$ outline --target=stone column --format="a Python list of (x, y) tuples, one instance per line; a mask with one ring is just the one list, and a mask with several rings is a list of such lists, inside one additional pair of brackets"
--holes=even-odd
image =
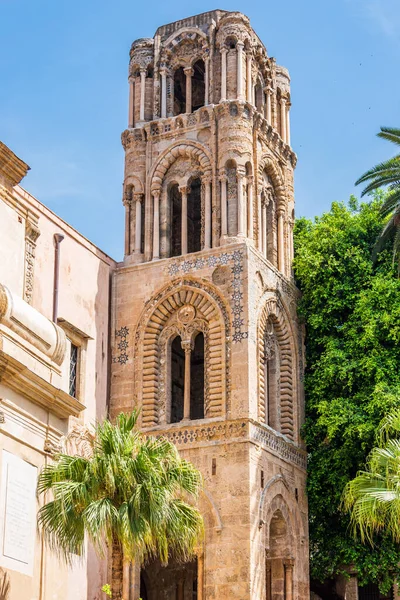
[(293, 238), (294, 222), (291, 218), (289, 221), (289, 238), (288, 242), (289, 246), (288, 245), (289, 251), (289, 274), (291, 274), (292, 270), (292, 263), (294, 256), (294, 245)]
[(247, 96), (247, 101), (251, 103), (253, 102), (253, 96), (252, 75), (252, 56), (250, 51), (249, 51), (246, 56), (247, 64), (246, 62), (247, 71), (246, 69)]
[(142, 210), (141, 205), (143, 198), (143, 194), (136, 193), (134, 194), (135, 208), (136, 211), (135, 216), (135, 253), (141, 253), (141, 220), (142, 222), (141, 216)]
[(159, 206), (160, 190), (156, 190), (152, 192), (153, 198), (153, 260), (158, 260), (160, 257), (159, 228), (160, 228), (159, 217)]
[(281, 136), (284, 142), (286, 142), (286, 100), (282, 97), (280, 101), (281, 111)]
[(140, 69), (140, 121), (144, 121), (145, 119), (145, 96), (146, 74), (146, 69)]
[(186, 76), (186, 113), (191, 113), (192, 111), (192, 77), (194, 73), (193, 69), (190, 67), (184, 69), (184, 72)]
[(290, 104), (287, 104), (286, 107), (286, 142), (289, 146), (291, 144), (290, 131), (290, 118), (289, 114), (290, 108)]
[(128, 128), (133, 128), (134, 126), (134, 80), (133, 78), (129, 78), (129, 98), (128, 119)]
[(204, 249), (208, 249), (211, 248), (211, 226), (212, 222), (211, 203), (211, 178), (209, 177), (204, 178), (205, 198), (205, 204), (204, 206), (205, 210), (205, 214), (204, 237), (205, 235), (204, 244)]
[(271, 90), (269, 87), (265, 87), (267, 88), (264, 88), (266, 95), (265, 113), (265, 117), (267, 121), (271, 126), (272, 124), (272, 118), (271, 97)]
[(197, 600), (204, 600), (204, 554), (200, 553), (197, 557), (198, 566), (197, 573)]
[(258, 233), (257, 237), (258, 239), (258, 249), (261, 253), (263, 247), (262, 236), (262, 195), (260, 192), (257, 197), (257, 218), (258, 230), (257, 228)]
[(228, 51), (226, 47), (222, 47), (221, 50), (221, 101), (226, 100), (227, 98), (227, 53)]
[(244, 43), (238, 40), (237, 45), (237, 98), (243, 101), (243, 53)]
[(209, 83), (210, 73), (209, 75), (210, 69), (210, 59), (208, 55), (207, 55), (204, 60), (205, 66), (205, 93), (204, 104), (206, 107), (209, 103)]
[(278, 209), (278, 268), (281, 273), (285, 274), (285, 267), (284, 246), (284, 212), (282, 209)]
[(130, 582), (130, 564), (128, 561), (124, 560), (123, 565), (123, 576), (122, 597), (124, 598), (129, 598)]
[(167, 114), (167, 74), (166, 69), (162, 69), (160, 70), (161, 76), (161, 118), (166, 118)]
[(227, 236), (228, 232), (227, 213), (227, 175), (224, 173), (220, 175), (219, 179), (221, 183), (221, 237)]
[(237, 170), (237, 181), (238, 203), (238, 228), (237, 235), (240, 237), (245, 237), (244, 206), (243, 182), (245, 174), (239, 167)]
[(131, 210), (132, 200), (130, 196), (126, 190), (124, 196), (123, 204), (125, 207), (125, 249), (124, 247), (125, 252), (125, 256), (129, 255), (131, 251)]
[(253, 221), (254, 217), (253, 202), (253, 177), (248, 175), (247, 182), (247, 191), (248, 213), (248, 235), (249, 239), (253, 240), (253, 232), (254, 226)]
[(192, 345), (190, 341), (182, 341), (182, 349), (184, 350), (185, 354), (184, 382), (184, 409), (183, 420), (190, 420), (190, 397), (191, 375), (191, 357)]
[(285, 600), (294, 600), (293, 593), (293, 572), (294, 562), (295, 561), (291, 560), (284, 561), (285, 577)]
[(187, 206), (187, 197), (190, 190), (187, 186), (183, 186), (178, 189), (181, 194), (181, 249), (182, 255), (187, 254), (188, 250), (187, 223), (188, 225)]
[(265, 198), (264, 201), (262, 205), (262, 251), (265, 257), (267, 258), (267, 204)]

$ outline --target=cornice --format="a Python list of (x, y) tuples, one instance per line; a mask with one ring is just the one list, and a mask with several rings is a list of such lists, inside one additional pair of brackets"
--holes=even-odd
[(13, 153), (3, 142), (0, 142), (0, 173), (4, 178), (8, 182), (13, 186), (17, 185), (26, 175), (30, 167)]
[(71, 416), (78, 416), (86, 407), (61, 389), (55, 387), (51, 384), (26, 367), (27, 366), (0, 349), (0, 382), (12, 389), (34, 403), (48, 410), (52, 413), (61, 418), (67, 418)]

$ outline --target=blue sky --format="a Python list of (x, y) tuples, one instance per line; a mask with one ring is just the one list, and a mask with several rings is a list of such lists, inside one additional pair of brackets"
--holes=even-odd
[(119, 138), (127, 123), (127, 73), (129, 47), (135, 38), (152, 36), (159, 25), (216, 8), (245, 11), (267, 48), (268, 53), (289, 69), (292, 79), (292, 144), (299, 157), (295, 183), (297, 215), (314, 216), (327, 210), (333, 200), (346, 200), (354, 190), (353, 182), (367, 168), (389, 156), (393, 149), (375, 136), (381, 125), (400, 126), (400, 0), (270, 0), (266, 2), (252, 0), (215, 3), (207, 1), (175, 2), (124, 0), (0, 0), (0, 139), (32, 167), (23, 184), (35, 196), (117, 260), (122, 258), (124, 230), (121, 197), (123, 174), (123, 150)]

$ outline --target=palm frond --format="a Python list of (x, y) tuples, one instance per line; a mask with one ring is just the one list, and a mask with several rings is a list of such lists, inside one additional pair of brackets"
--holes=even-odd
[(376, 136), (386, 140), (398, 145), (400, 145), (400, 129), (396, 128), (386, 127), (381, 127), (381, 131)]

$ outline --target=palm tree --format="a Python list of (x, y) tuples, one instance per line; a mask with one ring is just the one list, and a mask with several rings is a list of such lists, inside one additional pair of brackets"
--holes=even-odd
[(380, 445), (372, 450), (368, 458), (366, 470), (358, 472), (357, 476), (346, 485), (343, 496), (343, 509), (350, 512), (351, 522), (356, 536), (359, 530), (362, 540), (368, 540), (371, 544), (374, 534), (386, 530), (396, 542), (400, 542), (400, 409), (389, 414), (382, 422), (379, 430), (380, 438)]
[(137, 413), (119, 414), (114, 425), (107, 419), (97, 425), (88, 457), (59, 454), (54, 463), (47, 466), (41, 471), (38, 481), (38, 494), (52, 493), (52, 500), (43, 505), (38, 514), (39, 525), (49, 545), (69, 561), (72, 554), (83, 555), (86, 534), (99, 555), (104, 556), (108, 548), (112, 553), (112, 596), (114, 600), (122, 599), (123, 577), (123, 561), (141, 561), (158, 556), (164, 565), (172, 555), (181, 560), (187, 560), (192, 556), (202, 534), (203, 521), (200, 512), (189, 502), (196, 499), (201, 488), (201, 475), (191, 463), (181, 459), (175, 446), (165, 438), (146, 437), (136, 429)]
[[(356, 181), (356, 185), (368, 182), (368, 184), (363, 190), (361, 195), (363, 196), (381, 187), (387, 186), (388, 191), (384, 202), (381, 208), (382, 215), (386, 217), (390, 216), (379, 237), (375, 249), (375, 254), (381, 250), (389, 239), (394, 238), (393, 249), (393, 260), (398, 259), (400, 270), (400, 154), (397, 155), (373, 167), (365, 173)], [(381, 127), (381, 131), (376, 135), (395, 144), (400, 146), (400, 129), (387, 127)]]

